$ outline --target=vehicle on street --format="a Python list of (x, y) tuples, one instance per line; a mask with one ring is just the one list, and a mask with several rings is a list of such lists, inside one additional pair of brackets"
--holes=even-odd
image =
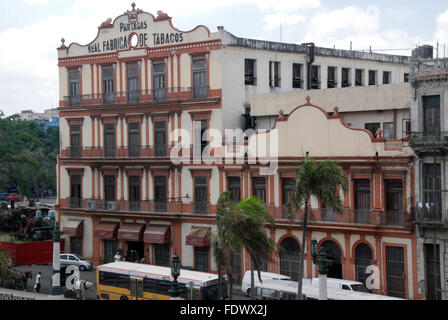
[[(256, 299), (261, 300), (296, 300), (298, 287), (298, 282), (281, 280), (266, 280), (255, 287), (256, 293)], [(405, 300), (398, 298), (370, 293), (327, 287), (327, 296), (328, 300), (401, 300)], [(305, 300), (319, 300), (319, 287), (307, 284), (302, 286), (302, 293)]]
[[(170, 290), (174, 279), (171, 275), (171, 268), (144, 264), (125, 262), (114, 262), (108, 264), (97, 266), (97, 291), (98, 299), (103, 300), (170, 300)], [(218, 275), (210, 273), (180, 269), (180, 274), (177, 280), (181, 299), (188, 300), (218, 300)], [(221, 283), (222, 293), (222, 298), (227, 299), (227, 287), (226, 283), (223, 279)]]
[[(347, 290), (370, 293), (368, 289), (363, 283), (356, 281), (345, 280), (333, 278), (327, 278), (327, 288), (335, 288), (345, 290)], [(319, 278), (313, 278), (311, 282), (311, 286), (319, 287)]]
[[(265, 272), (261, 271), (261, 277), (262, 281), (269, 280), (289, 280), (292, 279), (288, 276), (273, 273)], [(242, 284), (241, 289), (244, 294), (250, 295), (251, 285), (251, 271), (247, 271), (244, 275), (242, 282)], [(254, 273), (254, 286), (261, 283), (260, 282), (258, 277), (258, 273), (256, 270)]]
[(4, 197), (8, 195), (8, 193), (0, 193), (0, 200), (4, 200)]
[(10, 193), (2, 198), (4, 199), (2, 200), (13, 201), (20, 201), (20, 195), (17, 193)]
[(61, 267), (66, 267), (72, 265), (78, 266), (80, 271), (92, 270), (93, 268), (93, 264), (89, 261), (77, 254), (63, 253), (65, 254), (60, 254), (60, 263)]

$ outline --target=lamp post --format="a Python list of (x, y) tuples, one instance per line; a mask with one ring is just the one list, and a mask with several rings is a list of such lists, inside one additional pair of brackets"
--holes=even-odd
[(55, 221), (55, 217), (53, 215), (50, 220), (50, 228), (53, 229), (53, 271), (51, 287), (50, 292), (50, 299), (55, 299), (55, 300), (64, 298), (60, 281), (60, 237), (62, 233), (59, 228), (59, 224)]
[(317, 240), (313, 239), (311, 242), (311, 254), (313, 258), (313, 263), (318, 266), (319, 280), (319, 300), (328, 300), (327, 293), (327, 277), (330, 265), (331, 267), (334, 261), (327, 259), (327, 255), (325, 249), (321, 247), (318, 251), (317, 248)]
[(171, 261), (171, 275), (173, 276), (174, 280), (172, 284), (170, 291), (169, 289), (170, 295), (170, 300), (180, 300), (180, 293), (178, 287), (177, 278), (179, 277), (180, 273), (180, 260), (176, 253), (175, 253)]

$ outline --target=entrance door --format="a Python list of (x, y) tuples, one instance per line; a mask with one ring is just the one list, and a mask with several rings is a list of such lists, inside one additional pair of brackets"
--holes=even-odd
[(371, 265), (372, 257), (373, 256), (372, 251), (368, 245), (363, 243), (356, 247), (355, 254), (355, 263), (356, 277), (356, 281), (358, 281), (365, 284), (366, 282), (367, 277), (366, 272), (367, 267)]
[(343, 279), (342, 268), (342, 255), (341, 251), (339, 247), (335, 242), (331, 241), (326, 241), (322, 244), (321, 248), (322, 247), (325, 249), (327, 256), (328, 259), (333, 260), (333, 264), (332, 265), (329, 269), (328, 276), (330, 278)]
[(386, 246), (386, 270), (387, 292), (388, 296), (396, 297), (405, 299), (406, 295), (405, 292), (405, 273), (404, 252), (404, 248), (400, 247)]
[(299, 257), (300, 252), (300, 248), (298, 243), (295, 239), (291, 238), (285, 238), (282, 242), (280, 249), (280, 274), (285, 275), (291, 277), (293, 281), (298, 281)]
[(134, 262), (137, 262), (144, 257), (144, 243), (142, 242), (127, 242), (127, 258), (130, 259), (134, 260)]
[(131, 277), (130, 282), (131, 300), (143, 300), (143, 283), (142, 279), (138, 279), (132, 278)]
[(104, 240), (104, 251), (105, 255), (104, 258), (104, 263), (109, 263), (114, 261), (114, 257), (116, 253), (117, 249), (116, 251), (117, 244), (116, 240)]
[(441, 294), (440, 263), (440, 256), (439, 245), (434, 246), (433, 244), (425, 244), (424, 247), (425, 260), (426, 282), (426, 289), (427, 291), (426, 296), (427, 300), (441, 300)]

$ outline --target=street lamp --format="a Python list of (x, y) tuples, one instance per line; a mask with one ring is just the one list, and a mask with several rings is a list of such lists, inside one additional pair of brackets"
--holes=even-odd
[(53, 228), (53, 273), (51, 286), (50, 293), (50, 299), (61, 299), (64, 297), (62, 291), (62, 287), (60, 281), (60, 238), (62, 233), (60, 230), (58, 222), (55, 221), (55, 217), (53, 211), (51, 216), (49, 225), (52, 230)]
[(317, 251), (317, 240), (314, 238), (311, 242), (311, 254), (313, 258), (313, 263), (318, 266), (319, 280), (319, 300), (328, 300), (327, 293), (327, 276), (329, 271), (329, 267), (333, 265), (333, 260), (327, 259), (327, 254), (324, 248), (322, 247)]
[(177, 279), (180, 275), (180, 264), (181, 266), (180, 260), (176, 253), (175, 253), (171, 261), (171, 275), (173, 276), (174, 280), (172, 284), (170, 291), (169, 289), (171, 299), (169, 300), (180, 300), (180, 293), (178, 287)]

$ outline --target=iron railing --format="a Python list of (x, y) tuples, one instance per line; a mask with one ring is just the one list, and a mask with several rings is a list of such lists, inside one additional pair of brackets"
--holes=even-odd
[(205, 214), (209, 213), (209, 203), (207, 202), (194, 201), (193, 204), (194, 212), (196, 213)]
[(138, 90), (115, 92), (110, 92), (98, 94), (77, 95), (65, 96), (64, 99), (68, 106), (78, 106), (99, 105), (120, 104), (139, 103), (159, 101), (190, 99), (209, 98), (210, 96), (210, 88), (207, 86), (198, 86), (194, 87), (180, 87), (164, 88), (145, 90)]
[(444, 146), (448, 146), (448, 132), (411, 132), (410, 136), (409, 145), (413, 147)]
[(156, 199), (155, 204), (155, 211), (158, 212), (167, 212), (167, 202), (165, 201), (157, 201)]
[(70, 197), (69, 200), (69, 207), (75, 209), (82, 208), (82, 199), (79, 197)]
[(425, 207), (421, 208), (417, 205), (416, 212), (416, 221), (419, 222), (442, 222), (443, 214), (442, 210), (438, 208), (431, 208)]

